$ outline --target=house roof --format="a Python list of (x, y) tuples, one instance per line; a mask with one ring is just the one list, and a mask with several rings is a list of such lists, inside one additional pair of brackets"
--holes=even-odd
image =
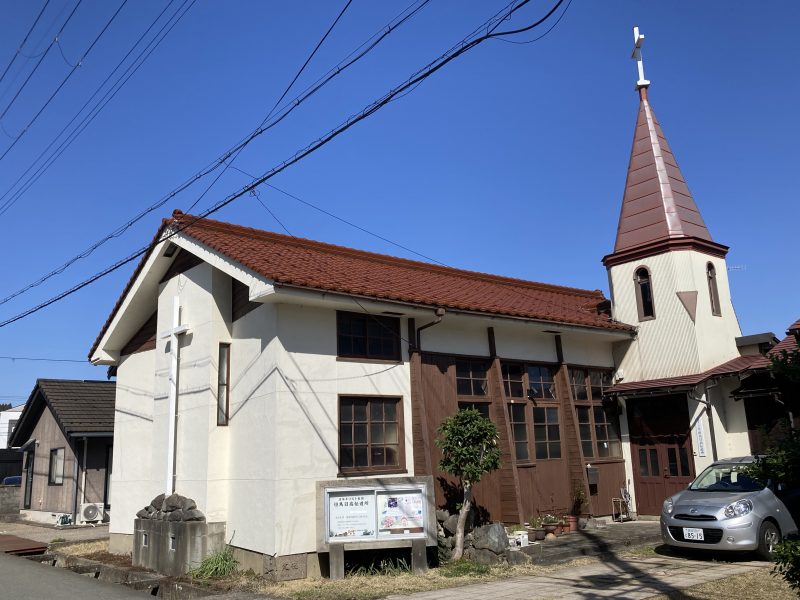
[(639, 89), (640, 102), (614, 250), (604, 261), (608, 265), (619, 254), (625, 256), (637, 249), (644, 249), (654, 253), (661, 251), (664, 244), (691, 240), (706, 252), (724, 255), (728, 248), (714, 242), (688, 187), (647, 96), (647, 87)]
[(735, 374), (754, 369), (761, 368), (764, 358), (759, 355), (737, 357), (704, 372), (689, 375), (617, 384), (605, 390), (609, 395), (615, 395), (645, 391), (652, 391), (683, 387), (692, 387), (714, 377)]
[(9, 445), (20, 446), (28, 440), (46, 405), (49, 408), (65, 436), (83, 433), (103, 434), (113, 435), (114, 419), (115, 382), (101, 381), (38, 379), (9, 441)]
[[(547, 284), (441, 266), (319, 242), (207, 219), (201, 219), (175, 211), (172, 219), (164, 220), (154, 242), (159, 241), (166, 227), (183, 228), (181, 233), (272, 281), (278, 286), (290, 286), (448, 309), (534, 319), (543, 321), (629, 332), (636, 330), (631, 326), (614, 321), (604, 310), (607, 302), (602, 292)], [(147, 254), (141, 261), (90, 351), (91, 357), (147, 259)]]

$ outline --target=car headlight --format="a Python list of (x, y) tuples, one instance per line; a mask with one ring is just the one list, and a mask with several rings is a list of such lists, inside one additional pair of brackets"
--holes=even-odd
[(753, 505), (751, 501), (747, 499), (743, 499), (733, 503), (725, 507), (724, 513), (727, 518), (732, 518), (747, 515), (753, 510)]
[(674, 504), (672, 498), (667, 498), (663, 503), (663, 512), (667, 514), (671, 514), (673, 510)]

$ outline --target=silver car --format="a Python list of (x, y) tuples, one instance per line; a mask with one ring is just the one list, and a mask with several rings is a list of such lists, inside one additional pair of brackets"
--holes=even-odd
[(684, 490), (664, 500), (660, 521), (662, 537), (666, 544), (674, 547), (728, 551), (756, 551), (762, 558), (770, 560), (775, 546), (786, 536), (797, 532), (797, 525), (784, 504), (770, 489), (750, 478), (746, 473), (746, 467), (753, 463), (753, 457), (748, 456), (717, 461), (707, 468)]

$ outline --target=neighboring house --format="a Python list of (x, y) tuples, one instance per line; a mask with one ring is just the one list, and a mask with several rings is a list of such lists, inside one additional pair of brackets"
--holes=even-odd
[(19, 419), (21, 413), (24, 408), (24, 404), (1, 412), (0, 413), (0, 449), (4, 449), (9, 447), (8, 440), (15, 426)]
[(719, 456), (743, 455), (750, 451), (745, 408), (730, 394), (763, 356), (740, 354), (736, 340), (741, 337), (730, 296), (725, 259), (727, 248), (712, 239), (687, 188), (647, 98), (647, 86), (640, 86), (639, 114), (614, 253), (604, 258), (611, 284), (611, 303), (598, 291), (569, 288), (461, 270), (355, 250), (185, 215), (178, 211), (161, 226), (89, 352), (92, 363), (115, 366), (117, 374), (111, 551), (131, 551), (135, 513), (159, 493), (177, 491), (194, 499), (210, 521), (224, 521), (233, 546), (263, 559), (263, 566), (280, 570), (281, 560), (307, 564), (310, 572), (318, 572), (315, 482), (406, 475), (434, 475), (437, 505), (455, 507), (454, 482), (438, 469), (437, 426), (459, 408), (474, 407), (498, 425), (503, 464), (474, 488), (476, 502), (487, 518), (518, 524), (541, 512), (567, 512), (575, 486), (585, 491), (591, 515), (610, 515), (614, 498), (627, 488), (640, 515), (659, 515), (663, 498)]
[(115, 382), (90, 381), (38, 379), (10, 439), (11, 445), (21, 448), (24, 456), (22, 485), (20, 505), (22, 518), (53, 524), (59, 515), (73, 515), (73, 522), (81, 522), (82, 506), (92, 503), (99, 506), (99, 521), (109, 509), (109, 478), (111, 470), (114, 418)]

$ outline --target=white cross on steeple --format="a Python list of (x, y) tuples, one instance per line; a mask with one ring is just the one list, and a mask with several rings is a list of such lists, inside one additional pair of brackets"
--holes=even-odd
[(641, 47), (644, 41), (645, 36), (639, 32), (638, 25), (633, 28), (634, 45), (635, 44), (632, 55), (632, 58), (637, 61), (638, 72), (639, 78), (636, 84), (637, 89), (647, 88), (650, 84), (650, 81), (645, 79), (644, 74), (643, 60), (641, 53)]

